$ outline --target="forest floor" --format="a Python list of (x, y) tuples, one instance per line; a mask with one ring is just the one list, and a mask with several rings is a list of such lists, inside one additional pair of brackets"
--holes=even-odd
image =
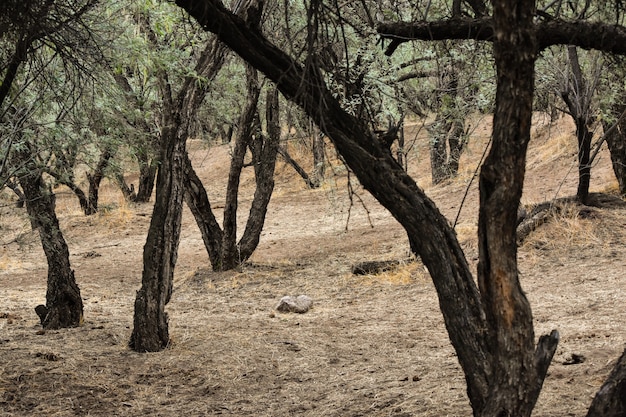
[[(101, 212), (95, 216), (83, 217), (75, 198), (64, 188), (57, 189), (57, 210), (84, 301), (85, 319), (83, 327), (43, 332), (33, 308), (45, 302), (47, 268), (38, 235), (31, 231), (25, 211), (13, 208), (13, 197), (4, 191), (0, 203), (0, 414), (6, 416), (339, 416), (471, 416), (464, 378), (448, 338), (430, 277), (420, 261), (404, 262), (395, 269), (375, 275), (354, 276), (350, 271), (353, 264), (368, 260), (407, 260), (409, 252), (406, 235), (390, 215), (355, 183), (356, 194), (350, 203), (345, 169), (333, 158), (334, 150), (326, 149), (333, 162), (322, 188), (308, 191), (288, 166), (278, 163), (276, 186), (258, 251), (237, 271), (213, 273), (192, 215), (186, 208), (172, 298), (167, 307), (172, 345), (161, 353), (139, 354), (126, 347), (131, 333), (135, 293), (141, 283), (143, 249), (153, 204), (128, 205), (114, 186), (105, 184), (101, 191)], [(626, 337), (626, 207), (616, 197), (611, 205), (600, 207), (569, 206), (529, 236), (519, 250), (520, 279), (532, 306), (537, 336), (558, 329), (562, 337), (535, 411), (534, 416), (584, 416), (591, 399), (624, 349)], [(539, 116), (534, 125), (523, 204), (531, 205), (576, 193), (575, 139), (573, 125), (564, 120), (552, 126)], [(471, 145), (462, 159), (460, 177), (441, 185), (431, 186), (425, 130), (415, 123), (408, 128), (407, 141), (419, 138), (410, 153), (410, 172), (453, 223), (490, 134), (490, 120), (476, 120)], [(228, 144), (209, 148), (197, 140), (188, 145), (194, 163), (220, 219), (229, 160)], [(477, 181), (472, 183), (455, 228), (471, 266), (476, 268)], [(592, 169), (592, 191), (615, 195), (617, 184), (611, 172), (609, 155), (604, 149)], [(282, 296), (304, 294), (313, 298), (313, 308), (305, 314), (281, 314), (274, 309)], [(251, 173), (246, 172), (242, 181), (241, 228), (254, 189)], [(306, 154), (293, 143), (290, 151), (302, 161)]]

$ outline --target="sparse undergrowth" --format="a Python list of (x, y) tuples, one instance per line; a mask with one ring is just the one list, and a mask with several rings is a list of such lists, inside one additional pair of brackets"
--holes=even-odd
[[(102, 188), (105, 211), (89, 219), (79, 214), (72, 196), (59, 196), (58, 209), (85, 304), (85, 324), (81, 328), (43, 332), (33, 308), (45, 300), (46, 265), (24, 213), (7, 205), (1, 207), (2, 252), (0, 256), (0, 413), (9, 416), (56, 415), (137, 416), (204, 415), (399, 416), (471, 416), (462, 374), (448, 339), (430, 278), (420, 260), (377, 274), (354, 276), (349, 269), (357, 262), (408, 258), (406, 234), (367, 194), (361, 195), (369, 212), (355, 204), (347, 222), (349, 203), (340, 176), (315, 192), (290, 184), (294, 177), (279, 166), (278, 193), (271, 204), (261, 245), (251, 260), (236, 271), (215, 273), (209, 270), (207, 256), (190, 212), (184, 213), (182, 238), (172, 300), (168, 306), (172, 343), (163, 353), (141, 355), (128, 350), (134, 295), (140, 284), (142, 251), (152, 206), (125, 204), (110, 184)], [(583, 416), (593, 397), (626, 343), (625, 271), (626, 264), (626, 209), (622, 207), (584, 207), (568, 204), (528, 236), (519, 250), (521, 281), (533, 307), (537, 336), (558, 328), (562, 338), (534, 416)], [(571, 195), (576, 184), (559, 176), (567, 170), (539, 163), (528, 172), (529, 189), (525, 190), (525, 201), (541, 204), (543, 195)], [(474, 186), (465, 201), (456, 231), (473, 266), (477, 258), (475, 236), (477, 193)], [(460, 207), (468, 178), (460, 178), (428, 190), (452, 223)], [(220, 184), (219, 168), (228, 156), (226, 148), (194, 153), (197, 161), (215, 161), (197, 167), (207, 184)], [(281, 296), (305, 294), (313, 298), (313, 308), (305, 314), (282, 314), (273, 310)], [(426, 186), (428, 161), (415, 156), (411, 171)], [(598, 184), (610, 183), (610, 176), (598, 165)], [(479, 158), (481, 143), (470, 153)], [(219, 207), (219, 191), (210, 196)], [(570, 164), (564, 156), (554, 163)]]

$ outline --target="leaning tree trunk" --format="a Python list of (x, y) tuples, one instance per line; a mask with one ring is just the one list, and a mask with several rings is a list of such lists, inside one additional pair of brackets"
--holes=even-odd
[(69, 250), (61, 231), (55, 211), (55, 196), (43, 180), (41, 172), (37, 167), (27, 165), (28, 172), (20, 176), (19, 180), (25, 194), (27, 210), (33, 226), (37, 228), (48, 264), (48, 272), (46, 302), (46, 306), (39, 306), (36, 310), (45, 329), (55, 329), (80, 326), (83, 322), (83, 305), (79, 287), (76, 283), (69, 259)]
[(626, 416), (626, 349), (617, 361), (616, 365), (607, 379), (594, 398), (586, 417), (622, 417)]
[(502, 0), (494, 3), (494, 55), (497, 73), (496, 109), (494, 116), (493, 143), (480, 173), (479, 247), (478, 282), (487, 318), (487, 340), (493, 357), (490, 366), (490, 392), (483, 408), (474, 410), (477, 416), (529, 416), (534, 408), (558, 340), (558, 333), (542, 338), (535, 355), (533, 322), (530, 305), (520, 285), (517, 266), (517, 248), (516, 235), (517, 211), (522, 191), (525, 169), (525, 158), (530, 135), (534, 81), (534, 67), (536, 56), (536, 41), (533, 25), (534, 0)]

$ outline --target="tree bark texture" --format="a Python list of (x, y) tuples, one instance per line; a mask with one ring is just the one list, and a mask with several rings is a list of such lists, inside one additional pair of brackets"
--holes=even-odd
[(248, 260), (258, 245), (265, 220), (269, 203), (274, 189), (274, 174), (281, 132), (278, 89), (274, 88), (267, 91), (266, 102), (266, 110), (267, 136), (260, 133), (253, 138), (254, 145), (252, 149), (255, 173), (255, 192), (244, 231), (239, 242), (239, 255), (241, 260)]
[(55, 211), (55, 196), (43, 180), (41, 171), (32, 163), (26, 165), (27, 172), (18, 177), (25, 194), (27, 211), (31, 220), (31, 224), (38, 230), (48, 265), (46, 304), (40, 317), (44, 329), (55, 329), (80, 326), (83, 322), (83, 304), (79, 288), (75, 281), (74, 272), (71, 268), (69, 257), (69, 250), (61, 231)]
[(142, 287), (136, 294), (134, 317), (134, 324), (129, 345), (136, 352), (153, 352), (163, 350), (169, 343), (168, 320), (165, 306), (170, 300), (180, 234), (182, 214), (181, 208), (183, 200), (184, 160), (186, 153), (186, 138), (181, 127), (181, 121), (166, 117), (163, 131), (161, 157), (162, 164), (157, 179), (157, 195), (143, 255)]
[(237, 220), (238, 198), (240, 179), (246, 153), (255, 135), (259, 135), (262, 133), (255, 129), (255, 119), (258, 119), (257, 111), (260, 89), (256, 70), (248, 65), (246, 69), (247, 89), (248, 93), (246, 105), (238, 123), (239, 128), (232, 153), (231, 163), (229, 173), (225, 203), (223, 223), (222, 254), (221, 270), (227, 270), (232, 269), (243, 262), (237, 242)]
[[(626, 117), (620, 117), (626, 110), (626, 102), (615, 105), (611, 110), (612, 115), (616, 118), (618, 124), (616, 129), (609, 133), (606, 137), (607, 144), (610, 152), (613, 170), (618, 182), (619, 191), (622, 196), (626, 196)], [(605, 123), (604, 126), (605, 132), (611, 127)]]
[[(196, 77), (186, 77), (178, 93), (174, 98), (167, 73), (161, 69), (157, 73), (157, 81), (163, 102), (162, 126), (160, 145), (160, 165), (157, 176), (156, 199), (143, 255), (142, 285), (136, 296), (133, 329), (129, 343), (132, 349), (139, 352), (151, 352), (163, 350), (169, 343), (168, 321), (165, 305), (169, 302), (171, 295), (181, 227), (182, 205), (184, 198), (184, 184), (186, 169), (186, 142), (193, 119), (206, 94), (206, 88), (197, 83)], [(225, 47), (215, 38), (208, 43), (198, 59), (194, 72), (201, 77), (212, 78), (224, 59)], [(140, 23), (152, 41), (154, 35), (145, 16), (139, 16)]]
[[(520, 285), (517, 267), (517, 247), (516, 236), (517, 214), (524, 179), (526, 151), (530, 136), (534, 82), (534, 69), (537, 47), (533, 25), (534, 0), (494, 0), (494, 55), (497, 73), (496, 107), (494, 118), (492, 145), (480, 173), (480, 202), (478, 232), (479, 248), (478, 282), (487, 317), (488, 349), (492, 356), (490, 375), (490, 392), (486, 402), (476, 414), (483, 416), (529, 416), (535, 404), (556, 346), (557, 334), (543, 338), (535, 356), (533, 323), (530, 305)], [(554, 349), (545, 349), (547, 343)]]
[(485, 316), (480, 301), (480, 297), (468, 265), (454, 232), (443, 215), (378, 140), (375, 134), (360, 121), (343, 110), (326, 86), (320, 74), (315, 71), (307, 72), (300, 65), (270, 43), (257, 31), (248, 29), (244, 22), (224, 9), (220, 2), (212, 0), (197, 2), (189, 0), (178, 0), (177, 4), (189, 11), (205, 29), (217, 33), (223, 42), (275, 82), (282, 93), (302, 107), (331, 140), (364, 186), (394, 215), (406, 229), (412, 245), (428, 267), (436, 285), (442, 310), (451, 340), (456, 349), (468, 383), (468, 392), (473, 405), (479, 408), (486, 400), (489, 390), (489, 369), (484, 365), (490, 363), (490, 354), (487, 349)]
[(614, 368), (607, 379), (594, 398), (586, 417), (622, 417), (626, 416), (626, 349), (617, 362)]
[[(485, 41), (494, 41), (494, 19), (490, 17), (478, 17), (473, 19), (467, 18), (453, 18), (448, 20), (436, 21), (398, 22), (382, 22), (377, 25), (377, 32), (384, 39), (388, 39), (392, 41), (385, 53), (391, 56), (400, 43), (415, 40), (464, 40), (471, 39)], [(537, 51), (540, 51), (554, 45), (575, 45), (585, 49), (594, 49), (621, 55), (626, 55), (626, 30), (623, 26), (603, 24), (602, 22), (566, 21), (557, 18), (538, 22), (535, 27)]]
[(87, 215), (91, 215), (96, 213), (98, 209), (99, 193), (99, 189), (101, 182), (105, 175), (105, 171), (109, 164), (110, 160), (114, 155), (114, 151), (111, 149), (106, 149), (102, 151), (93, 173), (86, 173), (87, 179), (89, 184), (88, 195), (88, 206), (89, 210), (84, 212)]
[(568, 55), (571, 72), (565, 88), (561, 95), (568, 108), (569, 113), (574, 120), (576, 127), (576, 131), (578, 155), (578, 177), (577, 198), (581, 203), (586, 204), (589, 194), (589, 190), (591, 175), (591, 165), (590, 161), (591, 143), (593, 137), (593, 133), (590, 128), (592, 121), (592, 115), (590, 111), (591, 105), (591, 100), (593, 92), (587, 88), (588, 83), (585, 79), (579, 62), (577, 50), (576, 46), (568, 46)]

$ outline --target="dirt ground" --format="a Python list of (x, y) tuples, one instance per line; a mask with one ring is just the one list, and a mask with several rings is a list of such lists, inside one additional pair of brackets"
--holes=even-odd
[[(7, 416), (289, 416), (471, 416), (464, 379), (446, 333), (431, 280), (420, 261), (404, 263), (394, 270), (375, 275), (354, 276), (350, 266), (365, 260), (405, 260), (408, 256), (407, 237), (391, 216), (355, 184), (358, 194), (350, 205), (345, 169), (335, 161), (322, 188), (311, 192), (282, 161), (277, 170), (277, 182), (260, 245), (252, 259), (237, 271), (213, 273), (191, 213), (186, 209), (172, 300), (167, 307), (172, 345), (162, 353), (140, 354), (128, 350), (135, 292), (140, 288), (143, 247), (153, 205), (128, 205), (112, 185), (102, 187), (102, 211), (93, 217), (82, 216), (75, 198), (62, 188), (58, 188), (58, 213), (84, 301), (86, 322), (79, 328), (43, 332), (33, 307), (45, 302), (47, 268), (38, 236), (30, 230), (25, 211), (12, 207), (13, 197), (5, 192), (0, 200), (0, 414)], [(609, 206), (584, 208), (572, 205), (533, 233), (519, 249), (520, 278), (532, 305), (537, 336), (558, 328), (562, 337), (534, 416), (584, 416), (593, 396), (625, 347), (626, 337), (626, 207), (615, 202)], [(576, 193), (575, 143), (573, 126), (565, 121), (551, 127), (540, 117), (536, 118), (523, 203), (533, 204)], [(453, 223), (489, 136), (489, 120), (477, 120), (457, 179), (432, 187), (424, 131), (414, 122), (406, 139), (420, 138), (410, 153), (410, 171)], [(196, 140), (189, 145), (192, 159), (218, 213), (223, 203), (229, 156), (229, 146), (206, 147)], [(471, 265), (476, 265), (477, 191), (475, 181), (469, 188), (456, 228)], [(618, 186), (612, 176), (608, 154), (603, 149), (593, 169), (592, 191), (613, 194)], [(315, 302), (307, 314), (283, 314), (274, 309), (282, 296), (308, 294)], [(253, 190), (249, 172), (243, 182), (241, 225)], [(292, 146), (293, 154), (303, 158), (304, 151)]]

